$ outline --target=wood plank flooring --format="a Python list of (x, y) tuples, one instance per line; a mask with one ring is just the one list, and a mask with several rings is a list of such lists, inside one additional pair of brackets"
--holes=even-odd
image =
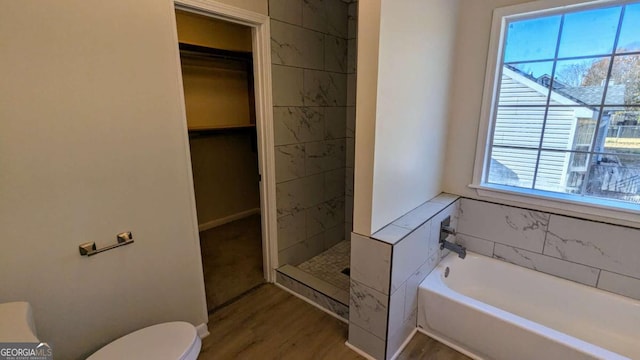
[(395, 360), (411, 360), (415, 359), (426, 360), (470, 360), (470, 358), (443, 344), (421, 333), (416, 333), (416, 334), (406, 347), (404, 348), (402, 352)]
[(200, 233), (200, 238), (207, 305), (208, 310), (210, 311), (230, 301), (264, 282), (262, 263), (261, 219), (259, 213)]
[[(327, 359), (346, 360), (362, 358), (343, 344), (347, 340), (348, 325), (340, 321), (288, 293), (272, 284), (265, 284), (250, 292), (236, 301), (213, 312), (209, 318), (209, 326), (210, 336), (204, 339), (199, 360), (252, 359), (266, 360), (271, 359)], [(463, 360), (468, 358), (441, 344), (421, 334), (412, 340), (398, 359)]]

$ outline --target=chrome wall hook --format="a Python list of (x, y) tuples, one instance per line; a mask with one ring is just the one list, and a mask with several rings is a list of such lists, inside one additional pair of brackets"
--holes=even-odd
[(117, 234), (116, 239), (117, 239), (117, 243), (98, 249), (97, 250), (95, 242), (89, 242), (83, 243), (79, 245), (79, 249), (80, 255), (85, 256), (92, 256), (102, 252), (106, 251), (122, 246), (130, 244), (134, 242), (133, 237), (131, 232), (124, 232)]

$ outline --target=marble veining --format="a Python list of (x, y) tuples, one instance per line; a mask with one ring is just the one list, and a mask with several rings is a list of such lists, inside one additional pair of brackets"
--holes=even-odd
[(535, 252), (542, 252), (547, 228), (549, 221), (549, 215), (545, 213), (484, 202), (470, 199), (462, 199), (460, 205), (461, 209), (459, 213), (458, 232), (479, 238), (496, 242)]
[(325, 186), (324, 190), (325, 196), (324, 200), (327, 201), (336, 198), (340, 197), (344, 198), (346, 193), (345, 186), (346, 188), (345, 179), (345, 174), (346, 172), (344, 168), (339, 168), (334, 170), (328, 171), (324, 173), (325, 181)]
[(328, 71), (344, 73), (347, 72), (347, 41), (343, 38), (328, 35), (324, 35), (324, 70)]
[(323, 109), (318, 107), (274, 107), (274, 136), (276, 145), (282, 145), (295, 144), (305, 142), (319, 141), (323, 139), (322, 135), (325, 123)]
[(404, 282), (415, 272), (416, 272), (429, 256), (429, 244), (431, 241), (431, 231), (432, 225), (431, 221), (428, 221), (412, 232), (400, 241), (396, 243), (393, 250), (392, 271), (391, 292), (394, 292), (401, 287)]
[[(640, 264), (637, 260), (637, 255), (640, 251), (640, 229), (631, 228), (581, 219), (498, 205), (470, 199), (463, 199), (460, 211), (460, 222), (456, 241), (467, 247), (468, 250), (542, 272), (631, 297), (640, 298), (639, 292), (633, 289), (640, 289)], [(528, 233), (537, 234), (544, 229), (544, 240), (542, 247), (538, 246), (539, 237), (527, 238), (521, 234)], [(509, 234), (509, 236), (495, 234), (496, 229)], [(524, 220), (514, 220), (520, 216)]]
[(507, 246), (500, 244), (496, 244), (494, 252), (494, 257), (504, 261), (535, 270), (585, 284), (591, 286), (595, 286), (598, 280), (600, 270), (583, 265), (560, 260), (555, 258), (532, 252)]
[(277, 218), (278, 230), (278, 248), (282, 250), (290, 247), (306, 239), (305, 212), (297, 212)]
[(307, 236), (312, 236), (327, 230), (329, 228), (337, 225), (344, 221), (344, 197), (340, 197), (322, 203), (312, 207), (307, 210), (306, 226), (307, 228)]
[(276, 182), (281, 182), (303, 177), (305, 174), (305, 150), (304, 145), (296, 144), (292, 145), (276, 146), (275, 153), (276, 177)]
[(346, 107), (325, 107), (325, 127), (324, 134), (325, 132), (324, 140), (330, 140), (341, 139), (346, 138)]
[(302, 211), (312, 206), (319, 204), (324, 200), (322, 191), (309, 191), (309, 189), (323, 189), (324, 185), (324, 174), (318, 174), (311, 176), (305, 177), (289, 181), (276, 184), (276, 194), (277, 210), (278, 216), (281, 216)]
[(303, 27), (345, 38), (347, 37), (347, 27), (348, 5), (339, 0), (303, 0)]
[(278, 21), (272, 19), (271, 24), (271, 46), (272, 62), (276, 64), (316, 69), (322, 69), (324, 65), (323, 52), (326, 52), (323, 35), (313, 31), (305, 29)]
[(354, 233), (351, 233), (351, 279), (356, 280), (388, 296), (389, 292), (391, 270), (390, 266), (391, 262), (391, 245)]
[(343, 304), (289, 277), (278, 272), (277, 271), (276, 278), (277, 283), (311, 300), (318, 305), (343, 318), (346, 320), (349, 318), (349, 308)]
[[(568, 260), (569, 258), (564, 247), (560, 243), (567, 245), (570, 243), (573, 243), (583, 247), (589, 248), (593, 251), (605, 257), (609, 257), (600, 247), (593, 243), (589, 241), (577, 239), (564, 238), (548, 230), (547, 235), (547, 245), (554, 247), (560, 257), (564, 260)], [(612, 259), (613, 262), (619, 263), (619, 261), (615, 259)], [(551, 251), (547, 252), (551, 254)]]
[(387, 321), (387, 314), (389, 297), (356, 281), (351, 279), (350, 297), (351, 295), (349, 311), (350, 311), (349, 321), (357, 325), (376, 336), (382, 339), (386, 339)]
[(344, 167), (345, 163), (344, 159), (346, 151), (346, 144), (345, 139), (338, 139), (336, 140), (327, 140), (315, 143), (311, 143), (307, 145), (308, 151), (306, 160), (308, 165), (307, 170), (308, 174), (321, 171), (327, 171), (339, 168)]
[(303, 74), (304, 92), (303, 98), (305, 106), (346, 106), (346, 74), (332, 73), (323, 71), (309, 70), (305, 69)]

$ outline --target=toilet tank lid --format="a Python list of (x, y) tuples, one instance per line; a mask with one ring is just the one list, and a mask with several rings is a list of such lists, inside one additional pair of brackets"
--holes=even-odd
[(170, 322), (159, 324), (144, 328), (117, 339), (99, 350), (89, 357), (87, 360), (126, 359), (156, 359), (161, 360), (165, 359), (170, 360), (182, 359), (186, 354), (190, 353), (193, 347), (199, 345), (199, 340), (196, 329), (192, 324), (185, 322)]
[(38, 342), (32, 312), (32, 308), (28, 302), (9, 302), (0, 304), (0, 342)]

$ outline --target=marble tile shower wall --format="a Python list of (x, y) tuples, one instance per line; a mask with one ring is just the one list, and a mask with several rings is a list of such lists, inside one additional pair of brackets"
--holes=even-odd
[(322, 252), (345, 238), (345, 225), (346, 213), (352, 206), (346, 204), (346, 190), (352, 188), (347, 168), (348, 138), (348, 87), (347, 82), (349, 67), (348, 45), (349, 29), (348, 13), (350, 4), (339, 0), (270, 0), (273, 93), (277, 196), (279, 264), (296, 265)]
[(640, 229), (636, 229), (557, 215), (469, 199), (461, 199), (457, 240), (471, 251), (503, 260), (518, 265), (640, 300), (640, 263), (638, 259), (640, 252)]
[(391, 359), (397, 352), (403, 343), (416, 329), (417, 305), (417, 287), (449, 251), (439, 249), (439, 236), (440, 222), (451, 216), (452, 226), (456, 226), (459, 202), (456, 195), (442, 194), (408, 213), (369, 237), (363, 236), (353, 233), (351, 247), (351, 280), (349, 318), (349, 343), (377, 359)]

